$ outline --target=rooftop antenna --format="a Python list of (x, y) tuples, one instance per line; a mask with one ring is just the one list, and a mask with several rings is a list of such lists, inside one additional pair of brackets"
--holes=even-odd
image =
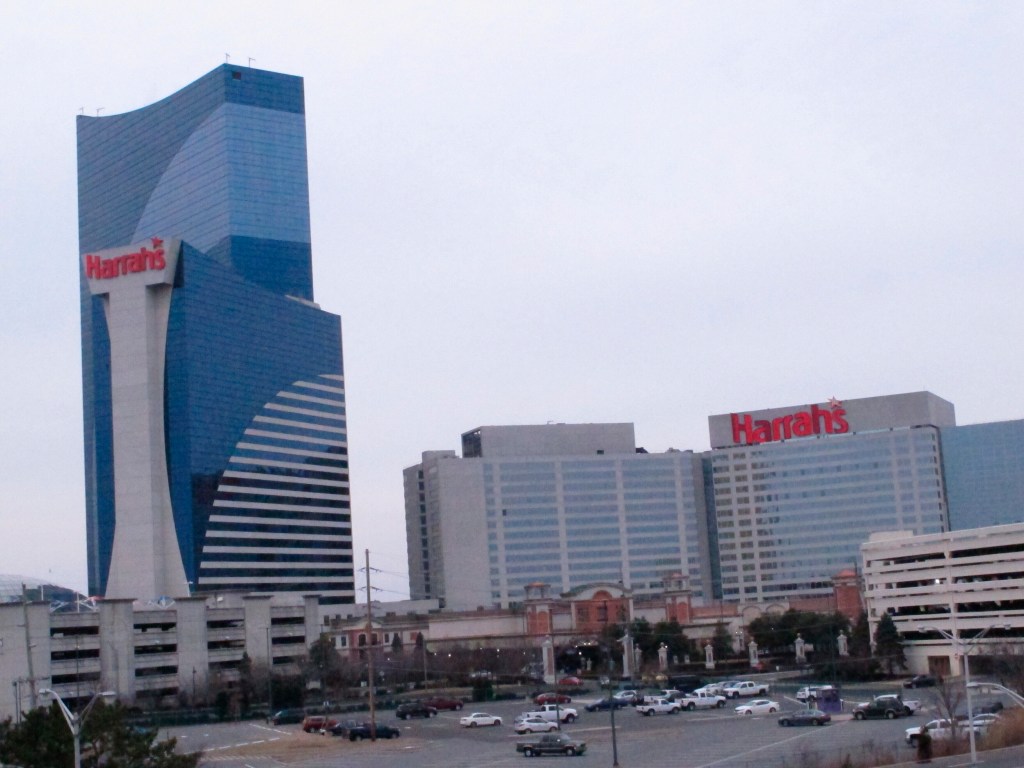
[(230, 55), (229, 53), (225, 53), (225, 63), (228, 63), (230, 60)]
[(248, 67), (251, 68), (253, 62), (256, 61), (254, 58), (250, 57), (248, 59)]
[(99, 116), (99, 113), (104, 109), (106, 109), (103, 107), (98, 107), (100, 108), (96, 108), (96, 116)]
[(84, 107), (80, 107), (79, 112), (80, 115), (84, 115)]

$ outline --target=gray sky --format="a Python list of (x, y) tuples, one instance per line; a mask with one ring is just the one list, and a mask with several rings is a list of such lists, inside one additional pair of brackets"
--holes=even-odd
[(384, 599), (399, 599), (407, 590), (401, 470), (430, 449), (458, 449), (460, 433), (483, 424), (634, 421), (639, 443), (652, 451), (707, 448), (709, 414), (928, 389), (956, 404), (959, 424), (1020, 418), (1024, 197), (1024, 4), (1013, 2), (585, 2), (447, 3), (57, 2), (6, 3), (0, 11), (0, 62), (4, 76), (0, 147), (0, 243), (3, 250), (0, 322), (5, 375), (0, 378), (1, 573), (24, 573), (85, 589), (75, 115), (135, 110), (170, 94), (226, 60), (305, 77), (316, 299), (343, 318), (356, 564), (369, 547)]

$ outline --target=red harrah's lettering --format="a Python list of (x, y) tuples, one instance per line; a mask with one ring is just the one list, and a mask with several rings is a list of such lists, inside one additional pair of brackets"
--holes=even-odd
[(840, 407), (826, 409), (813, 405), (809, 411), (802, 411), (769, 420), (753, 420), (750, 415), (731, 414), (733, 442), (737, 444), (758, 444), (799, 437), (807, 437), (823, 433), (830, 434), (842, 434), (849, 431), (849, 425), (845, 418), (846, 410)]
[(166, 268), (165, 252), (162, 246), (164, 241), (156, 237), (152, 239), (152, 251), (143, 246), (136, 252), (106, 259), (88, 253), (85, 258), (86, 279), (109, 279), (128, 274), (152, 270), (162, 270)]

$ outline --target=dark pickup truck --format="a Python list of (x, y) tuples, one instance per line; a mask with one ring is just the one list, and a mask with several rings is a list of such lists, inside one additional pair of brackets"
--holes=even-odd
[(570, 756), (575, 755), (581, 755), (585, 752), (586, 746), (585, 742), (575, 740), (563, 734), (544, 734), (538, 740), (516, 743), (516, 751), (521, 753), (528, 757), (553, 754)]
[(389, 739), (400, 737), (400, 729), (383, 724), (374, 724), (349, 720), (338, 723), (328, 730), (331, 735), (338, 736), (354, 741), (369, 739), (373, 736)]

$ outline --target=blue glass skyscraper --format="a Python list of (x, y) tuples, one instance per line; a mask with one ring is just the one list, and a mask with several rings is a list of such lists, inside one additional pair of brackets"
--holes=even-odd
[(323, 602), (351, 602), (354, 596), (345, 408), (340, 319), (314, 304), (302, 78), (225, 64), (157, 104), (121, 115), (78, 118), (79, 227), (82, 277), (81, 301), (89, 586), (91, 594), (143, 598), (222, 590), (321, 593)]

